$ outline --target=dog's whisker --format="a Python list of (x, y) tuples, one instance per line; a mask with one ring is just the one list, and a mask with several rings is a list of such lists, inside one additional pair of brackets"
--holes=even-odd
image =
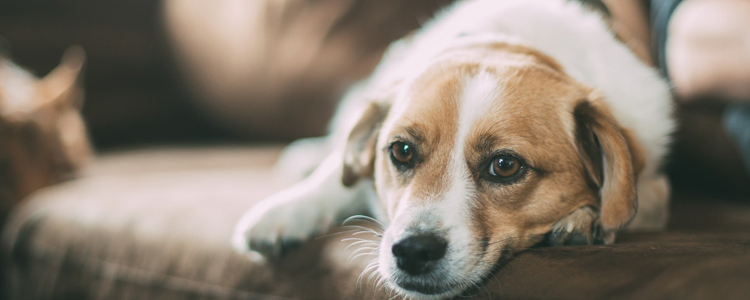
[(385, 288), (384, 282), (385, 284), (385, 280), (381, 275), (376, 281), (375, 288), (374, 286), (374, 291), (381, 290)]
[(365, 226), (354, 224), (350, 224), (346, 225), (339, 226), (342, 228), (356, 228), (368, 230), (374, 230), (373, 228)]
[[(376, 274), (375, 279), (375, 281), (373, 287), (373, 292), (377, 292), (377, 291), (382, 289), (383, 287), (383, 283), (385, 279), (379, 274)], [(370, 279), (368, 279), (368, 284), (370, 281)], [(377, 272), (376, 270), (375, 272)]]
[(362, 231), (358, 232), (351, 235), (357, 235), (365, 233), (369, 233), (379, 238), (383, 238), (382, 237), (381, 233), (380, 233), (373, 231)]
[(342, 225), (348, 225), (353, 222), (356, 221), (360, 221), (372, 224), (376, 226), (381, 230), (385, 230), (385, 225), (376, 219), (368, 216), (362, 215), (355, 215), (348, 218), (344, 221), (343, 220)]
[(355, 260), (360, 257), (368, 255), (377, 255), (377, 253), (373, 251), (368, 252), (360, 253), (354, 256), (348, 260), (348, 263), (351, 264), (351, 262)]
[[(355, 244), (351, 243), (345, 247), (344, 250), (344, 251), (348, 251), (350, 247), (351, 247)], [(343, 239), (342, 242), (348, 242), (350, 241), (355, 239)]]
[(480, 294), (482, 290), (487, 294), (488, 298), (492, 298), (491, 294), (487, 288), (486, 285), (481, 285), (476, 282), (470, 282), (472, 281), (468, 282), (473, 285), (477, 290), (477, 294), (475, 295), (479, 295), (479, 292)]
[(357, 214), (359, 215), (353, 215), (345, 219), (342, 223), (342, 225), (346, 225), (348, 223), (352, 221), (357, 220), (363, 219), (363, 216), (365, 215), (361, 215)]
[(354, 252), (351, 254), (350, 255), (348, 261), (347, 259), (347, 264), (351, 264), (354, 261), (360, 257), (368, 255), (374, 255), (372, 254), (376, 252), (376, 249), (365, 249), (365, 250)]
[[(364, 251), (376, 251), (378, 247), (376, 244), (367, 244), (363, 245), (351, 252), (350, 255), (354, 255), (360, 253)], [(350, 246), (353, 246), (351, 245), (350, 245), (345, 248), (344, 247), (344, 251), (347, 251)]]
[[(380, 289), (379, 286), (382, 279), (382, 276), (378, 275), (380, 274), (375, 274), (373, 278), (373, 276), (368, 276), (367, 283), (370, 284), (371, 284), (373, 293), (378, 293), (376, 292)], [(378, 271), (376, 270), (374, 270), (370, 273), (378, 273)], [(374, 281), (373, 283), (373, 279), (375, 279)]]
[(370, 251), (372, 252), (377, 251), (378, 247), (379, 249), (378, 245), (374, 244), (367, 244), (362, 246), (361, 246), (357, 249), (351, 252), (353, 253), (350, 254), (356, 254), (365, 251)]
[(357, 237), (348, 237), (350, 238), (345, 238), (340, 241), (345, 242), (368, 242), (377, 243), (374, 241)]
[(377, 269), (380, 266), (379, 263), (374, 264), (376, 267), (368, 278), (368, 284), (374, 277), (375, 281), (373, 287), (372, 285), (373, 291), (373, 293), (377, 293), (377, 291), (383, 289), (385, 285), (386, 279)]
[(376, 262), (376, 260), (372, 260), (372, 261), (368, 263), (367, 267), (362, 271), (358, 277), (357, 282), (356, 280), (356, 285), (358, 289), (361, 289), (361, 283), (362, 279), (364, 276), (368, 271), (371, 272), (373, 266)]
[(351, 260), (352, 261), (356, 260), (356, 259), (361, 257), (363, 256), (372, 255), (376, 256), (378, 254), (374, 252), (363, 252), (365, 253), (361, 253), (354, 256)]
[(374, 258), (363, 271), (370, 272), (374, 270), (378, 267), (377, 261)]
[(348, 238), (344, 238), (343, 237), (342, 242), (353, 241), (358, 241), (367, 240), (359, 237), (346, 237)]
[[(377, 264), (366, 269), (366, 273), (367, 271), (369, 273), (367, 277), (366, 284), (368, 284), (369, 285), (372, 279), (372, 277), (374, 273), (376, 277), (377, 275)], [(364, 275), (365, 273), (363, 272), (362, 274)]]
[(351, 254), (354, 254), (358, 255), (363, 254), (372, 254), (377, 253), (377, 248), (375, 247), (364, 247), (360, 249), (359, 249)]
[(348, 246), (347, 247), (356, 245), (372, 243), (373, 245), (374, 243), (373, 241), (361, 239), (361, 240), (353, 242)]
[(385, 230), (385, 226), (386, 227), (383, 223), (376, 219), (369, 216), (363, 215), (354, 215), (349, 217), (341, 223), (345, 225), (349, 222), (357, 220), (368, 221), (378, 226), (381, 230)]
[(363, 229), (348, 229), (350, 230), (339, 231), (326, 234), (318, 236), (314, 239), (320, 239), (332, 236), (350, 233), (354, 232), (358, 232), (362, 230)]
[[(368, 283), (369, 283), (371, 279), (375, 276), (379, 275), (379, 273), (377, 272), (372, 272), (368, 277)], [(376, 282), (377, 284), (377, 281)]]
[(374, 245), (368, 247), (366, 246), (361, 247), (353, 251), (352, 254), (356, 254), (364, 251), (368, 251), (372, 252), (376, 250), (378, 248)]
[(355, 225), (348, 225), (340, 227), (343, 228), (348, 228), (355, 229), (358, 231), (373, 232), (378, 233), (378, 232), (371, 228), (363, 226)]
[(370, 228), (362, 226), (350, 225), (346, 225), (348, 226), (343, 226), (343, 228), (354, 228), (351, 230), (346, 232), (354, 232), (354, 233), (350, 235), (358, 235), (364, 233), (369, 233), (375, 236), (380, 238), (382, 237), (382, 233), (374, 230)]

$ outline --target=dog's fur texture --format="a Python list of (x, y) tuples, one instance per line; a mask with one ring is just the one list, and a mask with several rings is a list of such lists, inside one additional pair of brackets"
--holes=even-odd
[[(337, 220), (366, 209), (386, 226), (380, 240), (374, 265), (385, 284), (403, 295), (421, 299), (438, 299), (454, 296), (481, 283), (508, 254), (518, 252), (546, 240), (550, 245), (612, 243), (617, 231), (625, 228), (657, 230), (666, 226), (670, 184), (660, 169), (673, 127), (669, 87), (654, 69), (643, 62), (611, 33), (601, 15), (567, 0), (467, 0), (451, 6), (415, 34), (393, 43), (371, 78), (348, 92), (333, 123), (331, 136), (321, 140), (303, 142), (279, 163), (284, 172), (301, 172), (322, 160), (312, 174), (292, 187), (267, 199), (249, 211), (238, 224), (233, 244), (240, 252), (256, 251), (268, 256), (280, 256), (289, 246), (328, 230)], [(391, 247), (409, 236), (427, 232), (438, 236), (447, 243), (446, 254), (425, 274), (411, 275), (399, 269)], [(523, 167), (512, 181), (496, 181), (487, 172), (498, 155), (516, 157)], [(391, 147), (395, 143), (409, 144), (413, 157), (406, 168), (395, 163)], [(331, 147), (326, 158), (315, 157), (322, 147)]]

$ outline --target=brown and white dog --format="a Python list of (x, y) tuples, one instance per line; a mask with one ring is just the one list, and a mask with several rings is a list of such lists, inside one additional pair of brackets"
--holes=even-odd
[[(480, 283), (508, 253), (521, 251), (546, 239), (551, 245), (612, 243), (618, 229), (661, 229), (667, 224), (669, 189), (668, 181), (660, 168), (674, 126), (668, 84), (613, 35), (601, 15), (567, 0), (467, 0), (450, 7), (414, 35), (394, 43), (370, 79), (346, 95), (327, 142), (332, 150), (312, 174), (296, 185), (273, 196), (251, 209), (238, 224), (233, 242), (238, 251), (280, 255), (289, 241), (303, 241), (334, 226), (335, 221), (369, 205), (370, 212), (387, 226), (378, 247), (377, 271), (389, 287), (404, 295), (426, 300), (453, 296)], [(304, 145), (284, 168), (310, 160)]]

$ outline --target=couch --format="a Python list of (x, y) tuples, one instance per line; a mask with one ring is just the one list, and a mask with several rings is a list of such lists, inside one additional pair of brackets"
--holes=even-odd
[[(366, 274), (359, 278), (367, 262), (367, 256), (348, 262), (357, 247), (347, 247), (352, 233), (341, 227), (304, 245), (280, 261), (255, 261), (233, 251), (228, 241), (234, 225), (242, 213), (260, 199), (289, 184), (286, 179), (274, 177), (272, 164), (279, 154), (279, 146), (210, 146), (142, 149), (110, 153), (96, 158), (85, 175), (80, 179), (42, 190), (14, 211), (3, 235), (2, 248), (7, 265), (8, 299), (389, 299), (391, 293), (375, 285), (377, 279)], [(539, 247), (515, 254), (482, 288), (468, 292), (467, 299), (748, 299), (750, 293), (750, 202), (730, 196), (706, 195), (677, 191), (668, 230), (658, 233), (627, 233), (620, 235), (615, 245)]]

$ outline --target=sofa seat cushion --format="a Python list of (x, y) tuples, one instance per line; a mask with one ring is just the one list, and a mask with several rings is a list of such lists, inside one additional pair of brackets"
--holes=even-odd
[[(340, 228), (293, 251), (283, 260), (258, 262), (233, 252), (229, 241), (235, 222), (254, 203), (289, 184), (272, 176), (272, 166), (278, 147), (208, 148), (140, 150), (108, 155), (97, 159), (88, 175), (78, 180), (42, 190), (14, 211), (3, 235), (3, 251), (8, 267), (5, 271), (10, 299), (389, 299), (390, 291), (375, 285), (376, 279), (367, 273), (358, 281), (369, 259), (366, 255), (349, 262), (356, 247), (345, 248), (351, 243), (343, 240), (353, 234)], [(675, 202), (670, 230), (659, 233), (629, 233), (621, 235), (617, 244), (533, 249), (519, 253), (486, 282), (486, 287), (473, 292), (472, 297), (480, 299), (747, 299), (750, 291), (750, 203), (681, 195)]]

